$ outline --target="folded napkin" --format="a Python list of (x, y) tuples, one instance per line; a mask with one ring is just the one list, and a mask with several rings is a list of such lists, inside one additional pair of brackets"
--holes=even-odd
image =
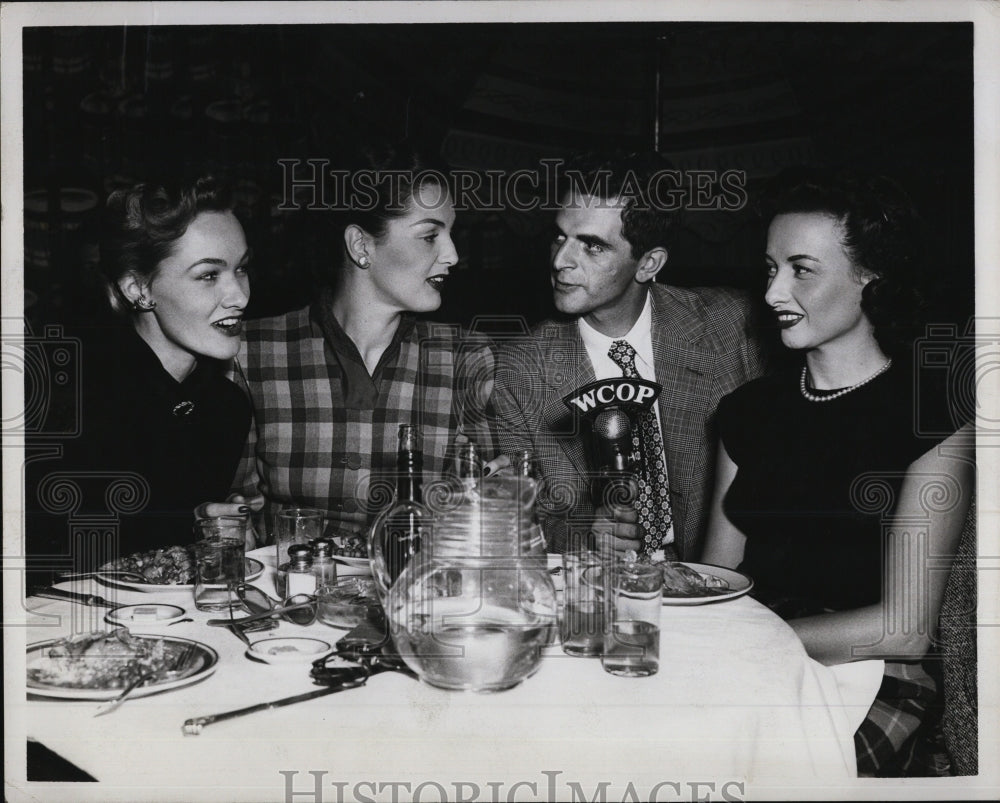
[(835, 678), (848, 717), (855, 731), (864, 720), (874, 700), (882, 681), (884, 670), (884, 660), (866, 660), (828, 666)]

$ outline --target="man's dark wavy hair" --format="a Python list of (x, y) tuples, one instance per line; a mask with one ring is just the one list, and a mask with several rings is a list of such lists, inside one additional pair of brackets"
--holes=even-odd
[(158, 265), (171, 254), (175, 244), (185, 233), (188, 227), (202, 211), (230, 211), (233, 207), (233, 200), (228, 183), (210, 175), (195, 179), (172, 182), (146, 182), (112, 192), (108, 198), (103, 218), (100, 249), (102, 270), (106, 286), (106, 294), (113, 311), (125, 316), (134, 310), (120, 291), (118, 283), (126, 274), (133, 273), (147, 280), (153, 278)]
[(638, 259), (645, 253), (655, 247), (668, 247), (675, 214), (657, 204), (649, 191), (658, 172), (672, 169), (671, 162), (656, 152), (604, 154), (589, 152), (571, 158), (563, 164), (558, 174), (557, 190), (561, 201), (570, 192), (588, 195), (612, 202), (619, 198), (626, 201), (621, 213), (623, 238), (629, 243), (633, 259)]
[(874, 334), (881, 349), (889, 355), (897, 353), (913, 344), (926, 305), (921, 289), (925, 281), (927, 246), (922, 220), (908, 194), (891, 178), (843, 169), (795, 167), (783, 172), (766, 187), (758, 202), (758, 210), (767, 225), (779, 214), (812, 212), (830, 215), (839, 222), (842, 232), (841, 245), (860, 275), (874, 276), (863, 289), (861, 306), (874, 328)]

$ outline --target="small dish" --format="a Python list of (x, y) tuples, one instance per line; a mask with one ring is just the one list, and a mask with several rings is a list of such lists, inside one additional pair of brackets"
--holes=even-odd
[(271, 664), (297, 663), (313, 661), (320, 656), (332, 650), (330, 643), (315, 638), (293, 637), (263, 639), (252, 644), (245, 652), (247, 657)]
[(105, 620), (110, 623), (130, 627), (139, 626), (156, 627), (169, 625), (181, 619), (186, 613), (185, 609), (177, 605), (157, 603), (151, 604), (135, 604), (122, 606), (111, 610), (105, 615)]

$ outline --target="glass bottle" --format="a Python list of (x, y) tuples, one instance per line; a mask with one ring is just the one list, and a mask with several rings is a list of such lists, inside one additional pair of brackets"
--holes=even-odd
[(276, 573), (275, 587), (279, 598), (283, 600), (301, 594), (315, 594), (316, 588), (316, 578), (313, 572), (311, 547), (305, 544), (294, 544), (288, 548), (289, 561), (280, 565)]
[(420, 433), (416, 426), (403, 424), (399, 428), (399, 440), (397, 454), (397, 486), (391, 506), (375, 522), (369, 535), (369, 555), (371, 560), (373, 576), (382, 600), (410, 560), (419, 550), (425, 529), (429, 528), (431, 517), (422, 500), (422, 455)]
[(541, 489), (541, 475), (532, 450), (526, 449), (520, 452), (515, 463), (515, 469), (519, 487), (519, 495), (522, 502), (523, 509), (531, 512), (526, 521), (523, 517), (520, 526), (527, 528), (526, 537), (521, 538), (523, 552), (546, 558), (547, 548), (541, 523), (536, 511), (538, 496)]
[(316, 584), (317, 590), (324, 586), (335, 584), (337, 577), (336, 562), (333, 558), (334, 543), (326, 538), (318, 538), (310, 540), (310, 545), (312, 552), (312, 571), (316, 578)]
[(539, 480), (539, 470), (533, 452), (526, 448), (519, 453), (516, 463), (516, 469), (518, 476), (531, 479), (537, 483)]
[(476, 444), (472, 440), (460, 445), (456, 461), (456, 475), (459, 482), (466, 492), (479, 492), (483, 478), (483, 462)]

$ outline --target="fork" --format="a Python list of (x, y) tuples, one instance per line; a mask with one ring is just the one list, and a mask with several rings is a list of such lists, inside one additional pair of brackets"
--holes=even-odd
[[(112, 712), (122, 705), (122, 704), (134, 690), (156, 676), (157, 670), (150, 668), (142, 672), (125, 687), (121, 694), (109, 701), (98, 709), (94, 716), (100, 716)], [(196, 650), (196, 644), (192, 642), (186, 644), (184, 648), (176, 655), (169, 668), (164, 673), (165, 677), (178, 677), (187, 667)]]
[(141, 673), (126, 686), (122, 693), (105, 704), (98, 709), (94, 716), (100, 716), (111, 712), (117, 709), (133, 691), (148, 680), (155, 676), (155, 670), (147, 669)]
[(147, 583), (149, 579), (139, 573), (126, 570), (98, 570), (89, 572), (72, 573), (61, 575), (57, 578), (56, 582), (65, 582), (104, 576), (111, 579), (119, 579), (136, 582)]

